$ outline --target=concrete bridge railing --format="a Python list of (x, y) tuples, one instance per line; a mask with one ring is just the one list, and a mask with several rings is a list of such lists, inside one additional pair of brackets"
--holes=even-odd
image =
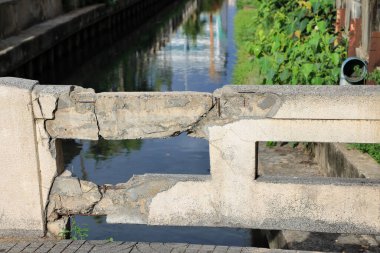
[[(257, 141), (334, 142), (356, 143), (380, 143), (380, 86), (374, 86), (225, 86), (212, 94), (192, 92), (95, 93), (92, 89), (70, 86), (39, 85), (37, 81), (9, 78), (0, 78), (0, 134), (2, 141), (0, 156), (1, 165), (0, 190), (0, 236), (23, 235), (42, 236), (48, 232), (57, 235), (66, 224), (68, 215), (106, 215), (108, 223), (132, 223), (158, 225), (213, 226), (295, 230), (348, 233), (380, 234), (380, 181), (365, 179), (311, 178), (292, 178), (257, 175)], [(164, 138), (186, 132), (192, 136), (208, 139), (210, 148), (211, 176), (148, 174), (135, 176), (126, 183), (99, 186), (91, 182), (80, 180), (63, 171), (62, 154), (58, 139), (115, 139)]]

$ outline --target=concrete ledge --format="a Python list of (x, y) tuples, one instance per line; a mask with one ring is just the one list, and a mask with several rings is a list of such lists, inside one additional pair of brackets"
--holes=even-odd
[[(129, 139), (167, 137), (177, 135), (182, 132), (187, 132), (196, 137), (208, 138), (209, 126), (221, 126), (237, 121), (247, 119), (274, 119), (282, 123), (277, 126), (285, 129), (297, 119), (300, 129), (307, 126), (311, 128), (306, 132), (311, 138), (307, 141), (312, 141), (314, 134), (311, 130), (323, 133), (321, 129), (330, 126), (330, 130), (324, 132), (325, 137), (323, 141), (328, 142), (332, 140), (334, 136), (340, 136), (343, 128), (351, 125), (353, 129), (346, 130), (356, 134), (349, 136), (345, 139), (355, 142), (354, 135), (361, 136), (362, 142), (368, 143), (379, 137), (379, 133), (373, 130), (380, 126), (380, 108), (377, 103), (380, 99), (380, 86), (355, 87), (331, 86), (327, 87), (303, 86), (272, 86), (260, 86), (264, 89), (250, 86), (230, 86), (217, 90), (214, 94), (200, 93), (159, 93), (155, 92), (133, 93), (103, 93), (97, 94), (77, 88), (76, 91), (61, 97), (55, 112), (55, 118), (47, 120), (47, 130), (53, 138), (97, 139), (99, 135), (107, 139)], [(277, 139), (269, 131), (262, 131), (262, 136), (260, 140), (265, 141)], [(305, 137), (295, 137), (294, 141), (306, 141)], [(261, 127), (271, 127), (263, 121)], [(44, 101), (39, 102), (44, 108)], [(339, 138), (335, 141), (345, 141)]]
[(0, 41), (0, 75), (6, 74), (12, 70), (24, 64), (33, 58), (52, 47), (64, 39), (98, 20), (103, 16), (101, 14), (105, 7), (102, 5), (96, 5), (77, 10), (36, 25), (21, 32), (18, 35), (10, 37)]
[(31, 94), (33, 89), (38, 83), (37, 81), (27, 80), (12, 78), (0, 78), (0, 137), (1, 135), (0, 170), (1, 175), (0, 180), (0, 234), (4, 235), (5, 233), (43, 236), (45, 231), (44, 207), (42, 203), (41, 188), (41, 174), (39, 166), (39, 158), (37, 148), (37, 141), (33, 111), (32, 106), (32, 98)]
[(352, 148), (349, 148), (347, 144), (331, 143), (315, 143), (312, 150), (315, 155), (315, 160), (320, 164), (324, 174), (329, 177), (342, 177), (355, 178), (359, 177), (373, 179), (380, 179), (380, 165), (370, 156)]
[(82, 8), (43, 22), (22, 31), (18, 34), (0, 41), (0, 76), (4, 75), (17, 68), (44, 52), (51, 48), (60, 42), (83, 29), (96, 23), (103, 19), (119, 12), (120, 11), (141, 1), (142, 0), (124, 0), (118, 2), (118, 4), (114, 6), (107, 6), (104, 4), (95, 5)]
[(0, 39), (1, 39), (18, 32), (34, 24), (56, 16), (63, 13), (62, 0), (2, 0), (0, 3)]
[(330, 86), (296, 85), (298, 86), (280, 85), (228, 85), (214, 92), (214, 97), (219, 98), (222, 105), (224, 105), (221, 110), (221, 117), (230, 117), (233, 115), (246, 116), (261, 116), (257, 113), (262, 112), (264, 117), (283, 119), (293, 118), (302, 119), (354, 119), (359, 120), (380, 119), (380, 108), (378, 104), (380, 100), (380, 86)]

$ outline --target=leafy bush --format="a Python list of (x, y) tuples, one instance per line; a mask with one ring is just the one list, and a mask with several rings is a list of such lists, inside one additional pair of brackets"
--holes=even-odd
[(378, 69), (375, 70), (368, 75), (367, 79), (374, 82), (376, 84), (380, 84), (380, 70), (376, 70)]
[(333, 1), (325, 0), (321, 1), (313, 0), (308, 1), (298, 0), (271, 0), (267, 1), (251, 0), (240, 0), (238, 6), (243, 9), (238, 12), (235, 21), (238, 56), (237, 64), (234, 74), (234, 83), (247, 83), (250, 79), (249, 75), (256, 72), (254, 81), (259, 81), (263, 84), (337, 84), (340, 72), (340, 64), (346, 56), (346, 49), (344, 40), (339, 40), (333, 26), (336, 16)]

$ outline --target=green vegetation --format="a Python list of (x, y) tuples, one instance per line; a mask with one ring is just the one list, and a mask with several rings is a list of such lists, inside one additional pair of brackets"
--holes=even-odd
[(372, 157), (379, 163), (380, 163), (380, 144), (351, 144), (350, 146), (359, 150), (363, 152), (363, 153), (367, 153)]
[(108, 140), (100, 139), (97, 141), (91, 141), (89, 149), (84, 156), (87, 158), (93, 159), (97, 162), (109, 159), (109, 158), (121, 153), (130, 153), (136, 150), (140, 150), (142, 145), (142, 140), (137, 139), (135, 140)]
[(333, 2), (328, 0), (319, 1), (315, 0), (304, 1), (300, 0), (271, 0), (267, 1), (259, 0), (239, 0), (238, 5), (239, 9), (235, 21), (235, 36), (238, 49), (238, 58), (234, 74), (234, 83), (241, 84), (337, 84), (339, 79), (341, 61), (346, 57), (346, 50), (345, 41), (339, 40), (333, 26), (336, 15)]
[[(239, 10), (235, 19), (235, 38), (238, 50), (233, 82), (237, 84), (311, 84), (315, 85), (338, 84), (341, 64), (346, 57), (346, 42), (338, 37), (333, 27), (336, 15), (334, 1), (324, 0), (320, 1), (316, 0), (271, 0), (267, 1), (261, 0), (238, 0), (237, 5)], [(370, 155), (380, 163), (380, 144), (353, 144), (354, 147)], [(380, 71), (376, 70), (368, 75), (367, 79), (380, 85)], [(276, 142), (268, 142), (267, 146), (275, 146)]]
[(70, 229), (63, 230), (60, 234), (63, 238), (69, 238), (73, 240), (85, 240), (88, 236), (89, 229), (88, 228), (79, 226), (76, 221), (74, 216), (73, 218), (71, 215), (70, 220)]
[[(373, 158), (379, 163), (380, 163), (380, 144), (351, 144), (350, 146), (363, 152), (368, 154)], [(378, 70), (374, 70), (367, 75), (366, 78), (367, 81), (372, 81), (376, 84), (380, 84), (380, 71)], [(361, 71), (359, 68), (358, 72), (361, 73)], [(357, 71), (357, 69), (354, 70)]]
[(380, 82), (380, 70), (376, 70), (378, 69), (375, 70), (368, 75), (367, 80), (372, 81), (376, 84), (378, 84), (379, 86)]

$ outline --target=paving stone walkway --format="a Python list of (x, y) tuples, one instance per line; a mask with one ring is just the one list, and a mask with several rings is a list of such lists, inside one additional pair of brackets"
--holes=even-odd
[(149, 253), (153, 252), (164, 253), (304, 253), (312, 251), (277, 250), (269, 249), (242, 247), (214, 246), (210, 245), (181, 244), (175, 243), (146, 243), (124, 242), (94, 241), (88, 241), (80, 240), (74, 241), (70, 240), (54, 241), (42, 241), (29, 242), (25, 241), (15, 242), (0, 242), (0, 252), (14, 253), (18, 252), (53, 253), (85, 253), (89, 252), (94, 253), (111, 253), (115, 252), (138, 253)]

